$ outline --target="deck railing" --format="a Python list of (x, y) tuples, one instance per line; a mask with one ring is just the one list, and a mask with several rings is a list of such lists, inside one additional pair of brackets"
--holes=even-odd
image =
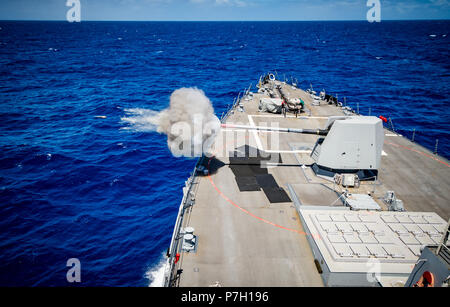
[(186, 183), (185, 187), (183, 189), (184, 191), (182, 200), (179, 209), (173, 233), (171, 242), (168, 250), (166, 267), (164, 279), (164, 286), (168, 287), (172, 286), (173, 278), (176, 267), (175, 259), (177, 254), (181, 249), (180, 241), (183, 239), (180, 237), (181, 229), (186, 210), (190, 207), (189, 203), (191, 194), (196, 176), (196, 172), (198, 167), (202, 162), (203, 157), (199, 158), (194, 169)]

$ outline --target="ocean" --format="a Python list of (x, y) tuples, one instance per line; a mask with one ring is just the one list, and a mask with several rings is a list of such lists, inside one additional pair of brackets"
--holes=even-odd
[[(415, 128), (415, 141), (434, 151), (438, 139), (438, 153), (449, 159), (450, 87), (449, 35), (450, 21), (385, 21), (373, 24), (361, 21), (345, 22), (44, 22), (0, 21), (0, 286), (149, 286), (161, 272), (160, 264), (169, 245), (185, 181), (195, 165), (196, 159), (171, 157), (165, 136), (151, 131), (129, 131), (121, 120), (127, 109), (139, 108), (160, 111), (168, 106), (170, 93), (181, 87), (199, 87), (210, 99), (219, 118), (240, 91), (255, 85), (260, 75), (269, 71), (277, 72), (279, 79), (296, 79), (300, 88), (324, 89), (363, 114), (390, 117), (395, 130), (410, 138)], [(81, 283), (68, 283), (66, 261), (77, 257), (81, 264)]]

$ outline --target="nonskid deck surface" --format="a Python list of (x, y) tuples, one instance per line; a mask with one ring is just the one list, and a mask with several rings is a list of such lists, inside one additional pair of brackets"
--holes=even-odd
[[(209, 176), (197, 176), (194, 181), (195, 203), (186, 213), (182, 227), (194, 227), (197, 240), (196, 252), (183, 252), (175, 268), (183, 270), (176, 282), (180, 286), (322, 286), (323, 282), (314, 262), (315, 257), (307, 240), (308, 234), (304, 229), (288, 189), (289, 185), (302, 205), (343, 206), (339, 199), (342, 189), (331, 182), (316, 176), (309, 166), (313, 163), (309, 154), (319, 136), (295, 134), (262, 132), (223, 129), (222, 134), (234, 134), (234, 139), (229, 137), (217, 141), (215, 148), (217, 156), (204, 164), (210, 167)], [(433, 154), (423, 147), (385, 129), (385, 140), (378, 182), (364, 182), (359, 189), (350, 192), (365, 194), (371, 192), (373, 198), (384, 210), (388, 210), (381, 200), (387, 191), (394, 190), (398, 198), (403, 200), (406, 211), (434, 212), (447, 221), (450, 216), (450, 200), (448, 190), (450, 183), (450, 169), (448, 160)], [(344, 115), (343, 110), (333, 105), (313, 106), (309, 94), (292, 86), (280, 83), (293, 96), (302, 98), (311, 114), (301, 113), (298, 118), (290, 114), (286, 118), (282, 115), (258, 112), (258, 101), (265, 94), (255, 94), (251, 100), (243, 100), (244, 111), (235, 110), (227, 119), (226, 123), (261, 126), (273, 126), (297, 128), (323, 128), (329, 116)], [(263, 170), (257, 166), (260, 162), (258, 158), (230, 157), (222, 153), (235, 152), (245, 152), (245, 150), (268, 152), (279, 158), (268, 161), (269, 168)], [(280, 139), (272, 143), (273, 137)]]

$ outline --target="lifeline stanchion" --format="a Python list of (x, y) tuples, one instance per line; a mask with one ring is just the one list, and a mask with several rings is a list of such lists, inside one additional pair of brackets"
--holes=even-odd
[(434, 149), (434, 154), (437, 154), (438, 148), (438, 141), (440, 140), (436, 139), (435, 150)]
[(395, 131), (395, 130), (391, 117), (389, 117), (389, 121), (391, 126), (392, 131), (396, 132)]

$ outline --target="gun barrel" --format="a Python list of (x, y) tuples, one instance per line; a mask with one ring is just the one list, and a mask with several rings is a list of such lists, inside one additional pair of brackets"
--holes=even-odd
[(271, 131), (282, 132), (291, 133), (308, 134), (325, 136), (327, 135), (329, 131), (328, 130), (318, 129), (306, 129), (284, 128), (274, 127), (252, 126), (240, 125), (226, 124), (222, 124), (221, 126), (222, 128), (243, 129), (249, 130), (266, 131)]

